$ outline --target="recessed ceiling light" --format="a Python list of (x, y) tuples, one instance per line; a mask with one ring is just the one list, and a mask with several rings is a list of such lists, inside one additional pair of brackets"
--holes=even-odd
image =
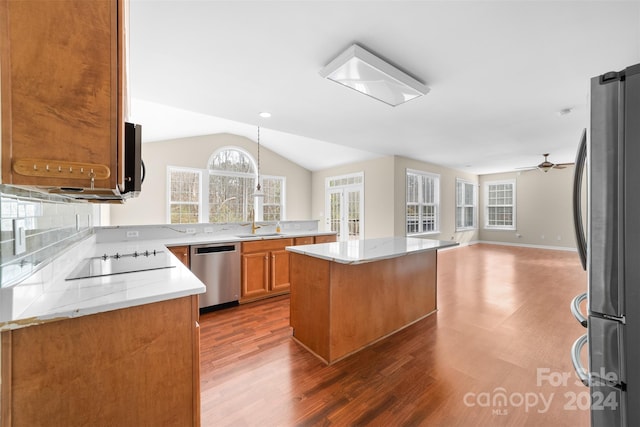
[(260, 117), (265, 118), (269, 118), (271, 117), (271, 113), (267, 112), (260, 112), (259, 115)]
[(398, 105), (425, 94), (429, 92), (429, 88), (411, 76), (354, 43), (320, 71), (321, 76), (343, 85), (393, 106)]

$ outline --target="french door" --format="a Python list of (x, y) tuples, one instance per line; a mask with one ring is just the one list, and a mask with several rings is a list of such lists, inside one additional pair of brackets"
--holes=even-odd
[(357, 174), (341, 177), (332, 177), (327, 179), (325, 211), (326, 209), (326, 222), (330, 231), (337, 232), (337, 241), (358, 240), (364, 238), (364, 191), (363, 178), (362, 174)]

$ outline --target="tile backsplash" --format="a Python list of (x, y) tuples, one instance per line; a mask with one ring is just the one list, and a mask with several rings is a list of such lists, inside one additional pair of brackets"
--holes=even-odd
[[(0, 184), (0, 286), (5, 287), (16, 283), (27, 277), (56, 256), (60, 252), (72, 244), (92, 234), (93, 228), (94, 205), (69, 199), (61, 196), (46, 194)], [(25, 252), (15, 255), (14, 225), (17, 221), (25, 226)]]

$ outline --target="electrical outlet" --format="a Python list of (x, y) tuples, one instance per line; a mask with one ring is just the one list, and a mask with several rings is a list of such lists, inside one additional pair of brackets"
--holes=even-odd
[(295, 230), (299, 230), (301, 228), (300, 224), (295, 224), (294, 227)]
[(196, 233), (196, 229), (194, 228), (187, 228), (186, 231), (187, 234), (194, 234)]
[(204, 230), (205, 233), (213, 233), (213, 228), (211, 227), (205, 227)]
[(138, 238), (139, 236), (139, 232), (135, 230), (131, 230), (126, 232), (126, 237), (129, 238)]
[(26, 250), (26, 240), (25, 219), (13, 219), (13, 227), (14, 249), (14, 255), (18, 255), (24, 253)]

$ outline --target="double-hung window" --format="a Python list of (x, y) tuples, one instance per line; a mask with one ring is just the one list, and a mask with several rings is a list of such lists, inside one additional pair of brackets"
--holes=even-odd
[(201, 222), (201, 217), (202, 211), (201, 206), (202, 202), (201, 197), (202, 175), (201, 170), (188, 168), (174, 167), (168, 167), (168, 183), (169, 219), (170, 223), (196, 223)]
[(456, 179), (456, 231), (460, 231), (476, 229), (477, 207), (476, 184), (460, 179)]
[(285, 178), (277, 176), (262, 176), (262, 188), (264, 195), (262, 206), (263, 216), (263, 221), (276, 221), (283, 220), (285, 193)]
[(406, 174), (406, 234), (410, 235), (426, 233), (435, 233), (439, 232), (439, 195), (440, 177), (439, 175), (407, 169)]
[(516, 184), (515, 180), (508, 180), (506, 181), (493, 181), (485, 183), (485, 204), (486, 208), (485, 217), (485, 228), (494, 229), (516, 230)]

